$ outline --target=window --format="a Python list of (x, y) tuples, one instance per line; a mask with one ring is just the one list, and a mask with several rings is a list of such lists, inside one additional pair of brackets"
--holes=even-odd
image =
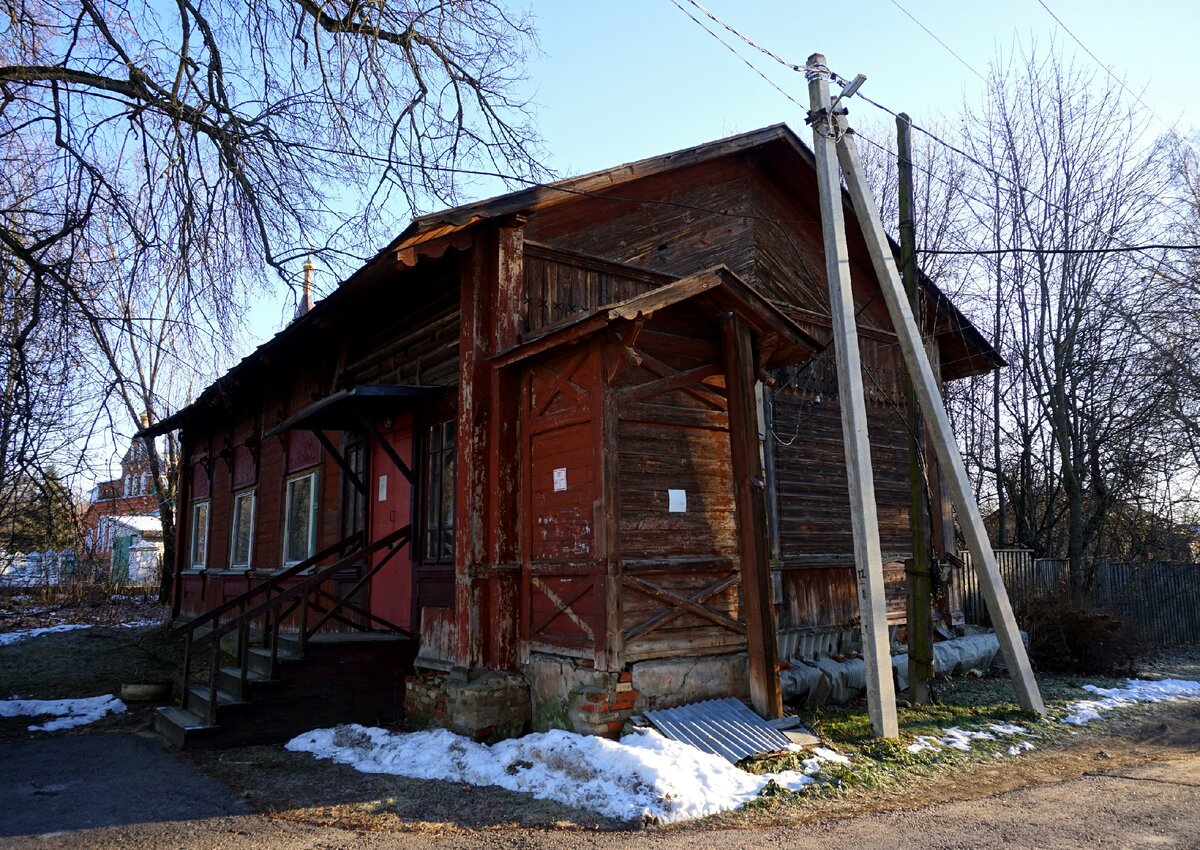
[(456, 420), (448, 420), (431, 426), (429, 433), (426, 470), (424, 559), (428, 562), (439, 562), (454, 561), (455, 426)]
[(190, 555), (190, 567), (197, 569), (206, 568), (209, 518), (209, 501), (205, 499), (193, 503), (192, 510)]
[(317, 473), (314, 471), (288, 480), (286, 484), (284, 542), (284, 563), (290, 565), (305, 560), (316, 553), (317, 486)]
[[(345, 538), (366, 528), (366, 496), (354, 484), (348, 476), (343, 473), (342, 482), (343, 493), (342, 532)], [(361, 482), (366, 480), (366, 452), (362, 442), (353, 442), (346, 445), (343, 453), (347, 464)]]
[(254, 522), (255, 491), (252, 489), (235, 494), (233, 498), (232, 537), (230, 555), (230, 568), (249, 568), (251, 561), (251, 552)]

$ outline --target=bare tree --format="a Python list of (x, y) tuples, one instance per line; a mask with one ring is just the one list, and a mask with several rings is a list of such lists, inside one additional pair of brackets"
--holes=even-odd
[(520, 67), (534, 39), (529, 21), (493, 0), (332, 0), (224, 0), (197, 2), (0, 0), (0, 152), (8, 173), (26, 177), (19, 191), (5, 191), (0, 244), (7, 265), (5, 316), (9, 357), (5, 379), (33, 389), (49, 379), (35, 368), (37, 340), (67, 332), (57, 350), (87, 350), (108, 376), (95, 385), (135, 422), (145, 411), (156, 418), (179, 401), (165, 390), (196, 337), (226, 344), (249, 288), (292, 279), (298, 258), (313, 253), (336, 273), (353, 267), (394, 231), (397, 220), (430, 201), (453, 202), (470, 172), (509, 172), (527, 178), (541, 175), (537, 140), (521, 90)]
[(993, 306), (1006, 335), (1007, 388), (997, 387), (996, 427), (1009, 429), (1010, 469), (995, 470), (1015, 513), (1017, 538), (1048, 553), (1061, 546), (1069, 560), (1073, 587), (1080, 591), (1088, 582), (1083, 560), (1103, 539), (1106, 517), (1118, 505), (1145, 489), (1147, 472), (1161, 460), (1161, 448), (1150, 436), (1159, 394), (1141, 372), (1141, 343), (1123, 317), (1140, 261), (1137, 255), (1112, 250), (1155, 239), (1157, 224), (1154, 201), (1160, 191), (1161, 147), (1138, 142), (1140, 121), (1113, 84), (1034, 49), (991, 75), (987, 106), (968, 115), (964, 132), (972, 153), (989, 168), (979, 172), (974, 194), (996, 193), (995, 264), (1000, 285)]

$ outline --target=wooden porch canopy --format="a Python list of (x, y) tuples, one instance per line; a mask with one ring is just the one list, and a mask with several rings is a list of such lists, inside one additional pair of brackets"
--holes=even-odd
[(778, 368), (809, 359), (823, 347), (820, 342), (800, 328), (784, 313), (729, 269), (722, 265), (619, 302), (585, 311), (522, 336), (519, 344), (490, 358), (499, 367), (509, 366), (533, 356), (583, 339), (613, 323), (643, 321), (658, 311), (688, 300), (703, 308), (715, 318), (731, 314), (739, 316), (757, 338), (757, 361), (754, 365), (759, 370)]
[(271, 437), (288, 430), (344, 430), (359, 427), (363, 415), (369, 419), (376, 419), (402, 412), (414, 402), (445, 392), (445, 387), (421, 385), (361, 385), (337, 391), (317, 401), (281, 422), (266, 432), (264, 437)]
[[(524, 335), (518, 344), (492, 357), (497, 368), (530, 365), (530, 371), (549, 383), (528, 416), (539, 417), (576, 370), (572, 365), (558, 371), (545, 367), (567, 348), (581, 346), (572, 363), (586, 357), (588, 343), (611, 346), (590, 373), (581, 408), (599, 447), (588, 455), (592, 467), (588, 480), (598, 483), (581, 497), (586, 505), (593, 495), (604, 508), (594, 519), (598, 572), (553, 575), (544, 560), (535, 575), (532, 555), (523, 555), (529, 583), (550, 605), (526, 626), (531, 637), (562, 616), (572, 620), (586, 637), (605, 669), (620, 669), (626, 661), (625, 641), (641, 639), (683, 616), (691, 616), (714, 628), (739, 635), (748, 655), (750, 698), (762, 716), (780, 717), (781, 707), (766, 521), (765, 476), (762, 466), (755, 383), (770, 380), (763, 372), (812, 358), (821, 345), (728, 268), (721, 266), (673, 282), (622, 301), (587, 311)], [(713, 410), (688, 409), (697, 416), (683, 421), (728, 432), (728, 467), (736, 516), (736, 562), (731, 572), (684, 591), (627, 571), (622, 555), (619, 486), (620, 451), (622, 417), (632, 421), (645, 414), (638, 397), (677, 392), (697, 394), (711, 405), (716, 398), (724, 423), (698, 416)], [(655, 324), (681, 321), (695, 324), (696, 339), (706, 340), (698, 361), (685, 354), (680, 362), (664, 362), (639, 340), (656, 335)], [(630, 594), (649, 597), (664, 609), (639, 622), (622, 622), (621, 599)], [(743, 622), (705, 604), (739, 584)], [(602, 597), (603, 615), (588, 626), (572, 606), (590, 591)], [(553, 429), (529, 427), (528, 477), (533, 475), (533, 440)], [(684, 575), (691, 571), (684, 543), (677, 566)], [(623, 364), (640, 366), (637, 380), (620, 374)], [(647, 426), (666, 435), (676, 433), (669, 424)], [(724, 386), (704, 385), (705, 378), (723, 377)]]
[(287, 430), (310, 430), (358, 490), (365, 495), (367, 491), (366, 485), (325, 434), (325, 430), (341, 430), (362, 429), (374, 440), (410, 483), (415, 483), (415, 474), (378, 429), (376, 421), (412, 408), (416, 402), (445, 392), (445, 387), (421, 385), (362, 385), (337, 391), (317, 401), (276, 425), (265, 433), (265, 437), (275, 436)]

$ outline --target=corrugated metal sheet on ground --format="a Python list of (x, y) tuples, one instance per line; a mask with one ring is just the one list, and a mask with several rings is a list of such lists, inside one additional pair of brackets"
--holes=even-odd
[(703, 751), (721, 756), (733, 763), (752, 755), (787, 749), (791, 742), (780, 732), (773, 728), (738, 699), (731, 697), (704, 701), (670, 709), (644, 712), (647, 719), (666, 737), (691, 745)]

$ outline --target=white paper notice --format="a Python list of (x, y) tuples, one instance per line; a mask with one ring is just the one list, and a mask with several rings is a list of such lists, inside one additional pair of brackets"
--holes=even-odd
[(676, 513), (686, 512), (687, 508), (686, 501), (686, 491), (681, 489), (668, 489), (668, 508), (669, 512)]
[(377, 498), (379, 502), (383, 502), (387, 501), (388, 487), (388, 477), (386, 474), (378, 476), (378, 494)]
[(567, 490), (567, 468), (555, 468), (553, 471), (553, 490), (557, 492)]

